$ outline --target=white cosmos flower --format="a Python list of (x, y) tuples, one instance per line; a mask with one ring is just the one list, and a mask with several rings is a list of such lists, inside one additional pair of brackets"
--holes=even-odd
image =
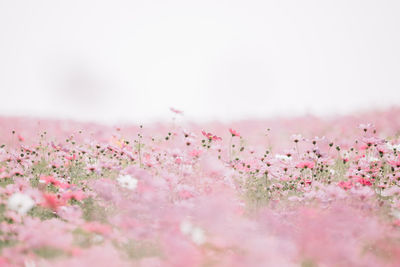
[(190, 238), (195, 244), (200, 245), (204, 244), (206, 241), (206, 236), (204, 230), (201, 228), (193, 225), (190, 221), (186, 220), (183, 220), (180, 225), (180, 229), (182, 233)]
[(7, 204), (8, 208), (17, 212), (21, 215), (23, 215), (27, 213), (35, 204), (34, 200), (29, 196), (25, 194), (19, 193), (14, 193), (8, 200)]
[(397, 149), (395, 150), (400, 151), (400, 144), (393, 144), (387, 143), (387, 147), (390, 149)]
[(292, 160), (291, 157), (290, 157), (286, 155), (276, 154), (275, 157), (277, 159), (285, 161), (290, 161)]
[(375, 157), (369, 157), (368, 160), (370, 162), (375, 162), (379, 161), (379, 159)]
[(132, 190), (136, 189), (138, 182), (138, 180), (129, 175), (124, 175), (119, 177), (118, 176), (117, 180), (120, 185), (121, 186), (128, 189)]
[(191, 222), (187, 220), (183, 220), (185, 221), (182, 221), (180, 225), (180, 229), (183, 234), (188, 235), (190, 234), (193, 228), (193, 226)]
[(198, 227), (196, 227), (192, 229), (191, 234), (191, 238), (192, 240), (195, 244), (200, 245), (204, 244), (206, 242), (206, 238), (205, 235), (204, 230)]

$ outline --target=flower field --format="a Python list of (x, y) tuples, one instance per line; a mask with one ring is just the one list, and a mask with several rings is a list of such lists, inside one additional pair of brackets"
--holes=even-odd
[(323, 119), (311, 116), (240, 121), (229, 123), (211, 122), (199, 124), (184, 121), (181, 112), (173, 109), (172, 121), (157, 124), (105, 126), (99, 124), (25, 118), (0, 118), (0, 266), (266, 266), (400, 266), (400, 109), (385, 110)]

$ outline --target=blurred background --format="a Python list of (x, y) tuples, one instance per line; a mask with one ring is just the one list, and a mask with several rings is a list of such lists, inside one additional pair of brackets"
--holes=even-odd
[(51, 0), (0, 0), (0, 88), (1, 96), (0, 115), (33, 116), (107, 122), (144, 122), (171, 118), (170, 106), (184, 111), (186, 119), (205, 120), (226, 120), (269, 117), (278, 115), (289, 116), (309, 113), (319, 115), (339, 114), (374, 108), (386, 108), (400, 103), (400, 1), (394, 0), (302, 0), (191, 1), (139, 0), (122, 1), (78, 0), (61, 1)]

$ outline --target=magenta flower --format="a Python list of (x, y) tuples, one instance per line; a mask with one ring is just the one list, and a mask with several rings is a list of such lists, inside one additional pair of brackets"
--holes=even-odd
[(183, 115), (183, 111), (176, 109), (172, 107), (170, 107), (170, 111), (171, 111), (176, 114)]
[(340, 181), (338, 184), (339, 187), (345, 190), (348, 190), (352, 188), (353, 186), (352, 182), (350, 181)]
[(365, 186), (371, 186), (372, 184), (370, 180), (365, 178), (359, 178), (358, 177), (357, 182)]
[(222, 138), (212, 134), (213, 133), (207, 133), (204, 131), (202, 131), (203, 137), (204, 135), (207, 139), (211, 140), (220, 141), (222, 140)]
[(312, 161), (304, 161), (299, 163), (295, 166), (298, 168), (305, 169), (310, 168), (308, 169), (313, 169), (315, 165), (316, 164)]
[(52, 209), (53, 211), (57, 211), (60, 206), (64, 206), (66, 204), (64, 199), (63, 199), (55, 194), (48, 193), (44, 193), (43, 195), (43, 199), (42, 206)]
[(60, 188), (65, 189), (70, 187), (70, 184), (61, 182), (56, 179), (52, 176), (41, 176), (39, 181), (42, 183), (49, 184), (51, 184), (55, 186)]
[(62, 194), (62, 199), (66, 200), (64, 201), (72, 200), (72, 199), (77, 201), (81, 201), (87, 197), (83, 191), (79, 190), (77, 191), (67, 191)]
[(232, 135), (234, 138), (235, 136), (240, 137), (241, 136), (240, 133), (235, 130), (231, 128), (229, 128), (229, 131)]

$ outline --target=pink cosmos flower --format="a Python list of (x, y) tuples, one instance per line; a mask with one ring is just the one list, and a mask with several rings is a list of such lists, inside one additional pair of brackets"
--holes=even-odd
[(68, 160), (73, 161), (71, 160), (76, 160), (76, 154), (74, 154), (71, 156), (66, 155), (65, 158)]
[(53, 211), (57, 211), (59, 207), (65, 205), (65, 200), (54, 194), (46, 193), (44, 193), (43, 196), (43, 200), (42, 205), (45, 207), (52, 209)]
[(229, 131), (232, 135), (234, 138), (235, 136), (240, 137), (241, 136), (240, 133), (235, 130), (231, 128), (229, 128)]
[(293, 142), (298, 143), (300, 141), (304, 140), (304, 139), (301, 134), (293, 134), (293, 136), (292, 134), (290, 138)]
[(171, 111), (176, 114), (183, 115), (183, 111), (176, 109), (172, 107), (170, 107), (170, 111)]
[(352, 182), (350, 181), (340, 181), (338, 184), (339, 187), (345, 190), (348, 190), (352, 188), (353, 186)]
[(41, 176), (40, 178), (40, 182), (42, 182), (46, 184), (51, 184), (55, 185), (59, 183), (58, 179), (57, 181), (53, 176)]
[(52, 176), (41, 176), (40, 178), (40, 182), (47, 184), (51, 184), (55, 186), (59, 187), (63, 189), (69, 188), (70, 186), (70, 184), (61, 182), (56, 179)]
[(359, 129), (361, 129), (366, 132), (370, 129), (373, 129), (375, 126), (374, 125), (370, 123), (365, 123), (367, 124), (361, 124), (359, 125)]
[(363, 141), (367, 147), (373, 146), (374, 145), (378, 145), (383, 143), (383, 140), (379, 138), (375, 137), (365, 137), (362, 139), (362, 143)]
[(190, 151), (189, 155), (193, 157), (198, 157), (202, 154), (202, 150), (196, 149), (192, 149), (194, 150)]
[(357, 182), (365, 186), (371, 186), (372, 184), (369, 179), (363, 178), (359, 178), (358, 177)]
[(218, 141), (222, 140), (222, 138), (212, 134), (213, 133), (206, 133), (203, 129), (202, 133), (204, 137), (205, 136), (207, 139), (212, 140)]
[(83, 191), (79, 190), (77, 191), (69, 191), (65, 192), (62, 194), (62, 198), (66, 201), (73, 199), (77, 201), (80, 201), (86, 198), (87, 197)]
[(299, 163), (295, 166), (298, 168), (305, 169), (310, 168), (308, 169), (313, 169), (315, 165), (316, 164), (312, 161), (304, 161)]

